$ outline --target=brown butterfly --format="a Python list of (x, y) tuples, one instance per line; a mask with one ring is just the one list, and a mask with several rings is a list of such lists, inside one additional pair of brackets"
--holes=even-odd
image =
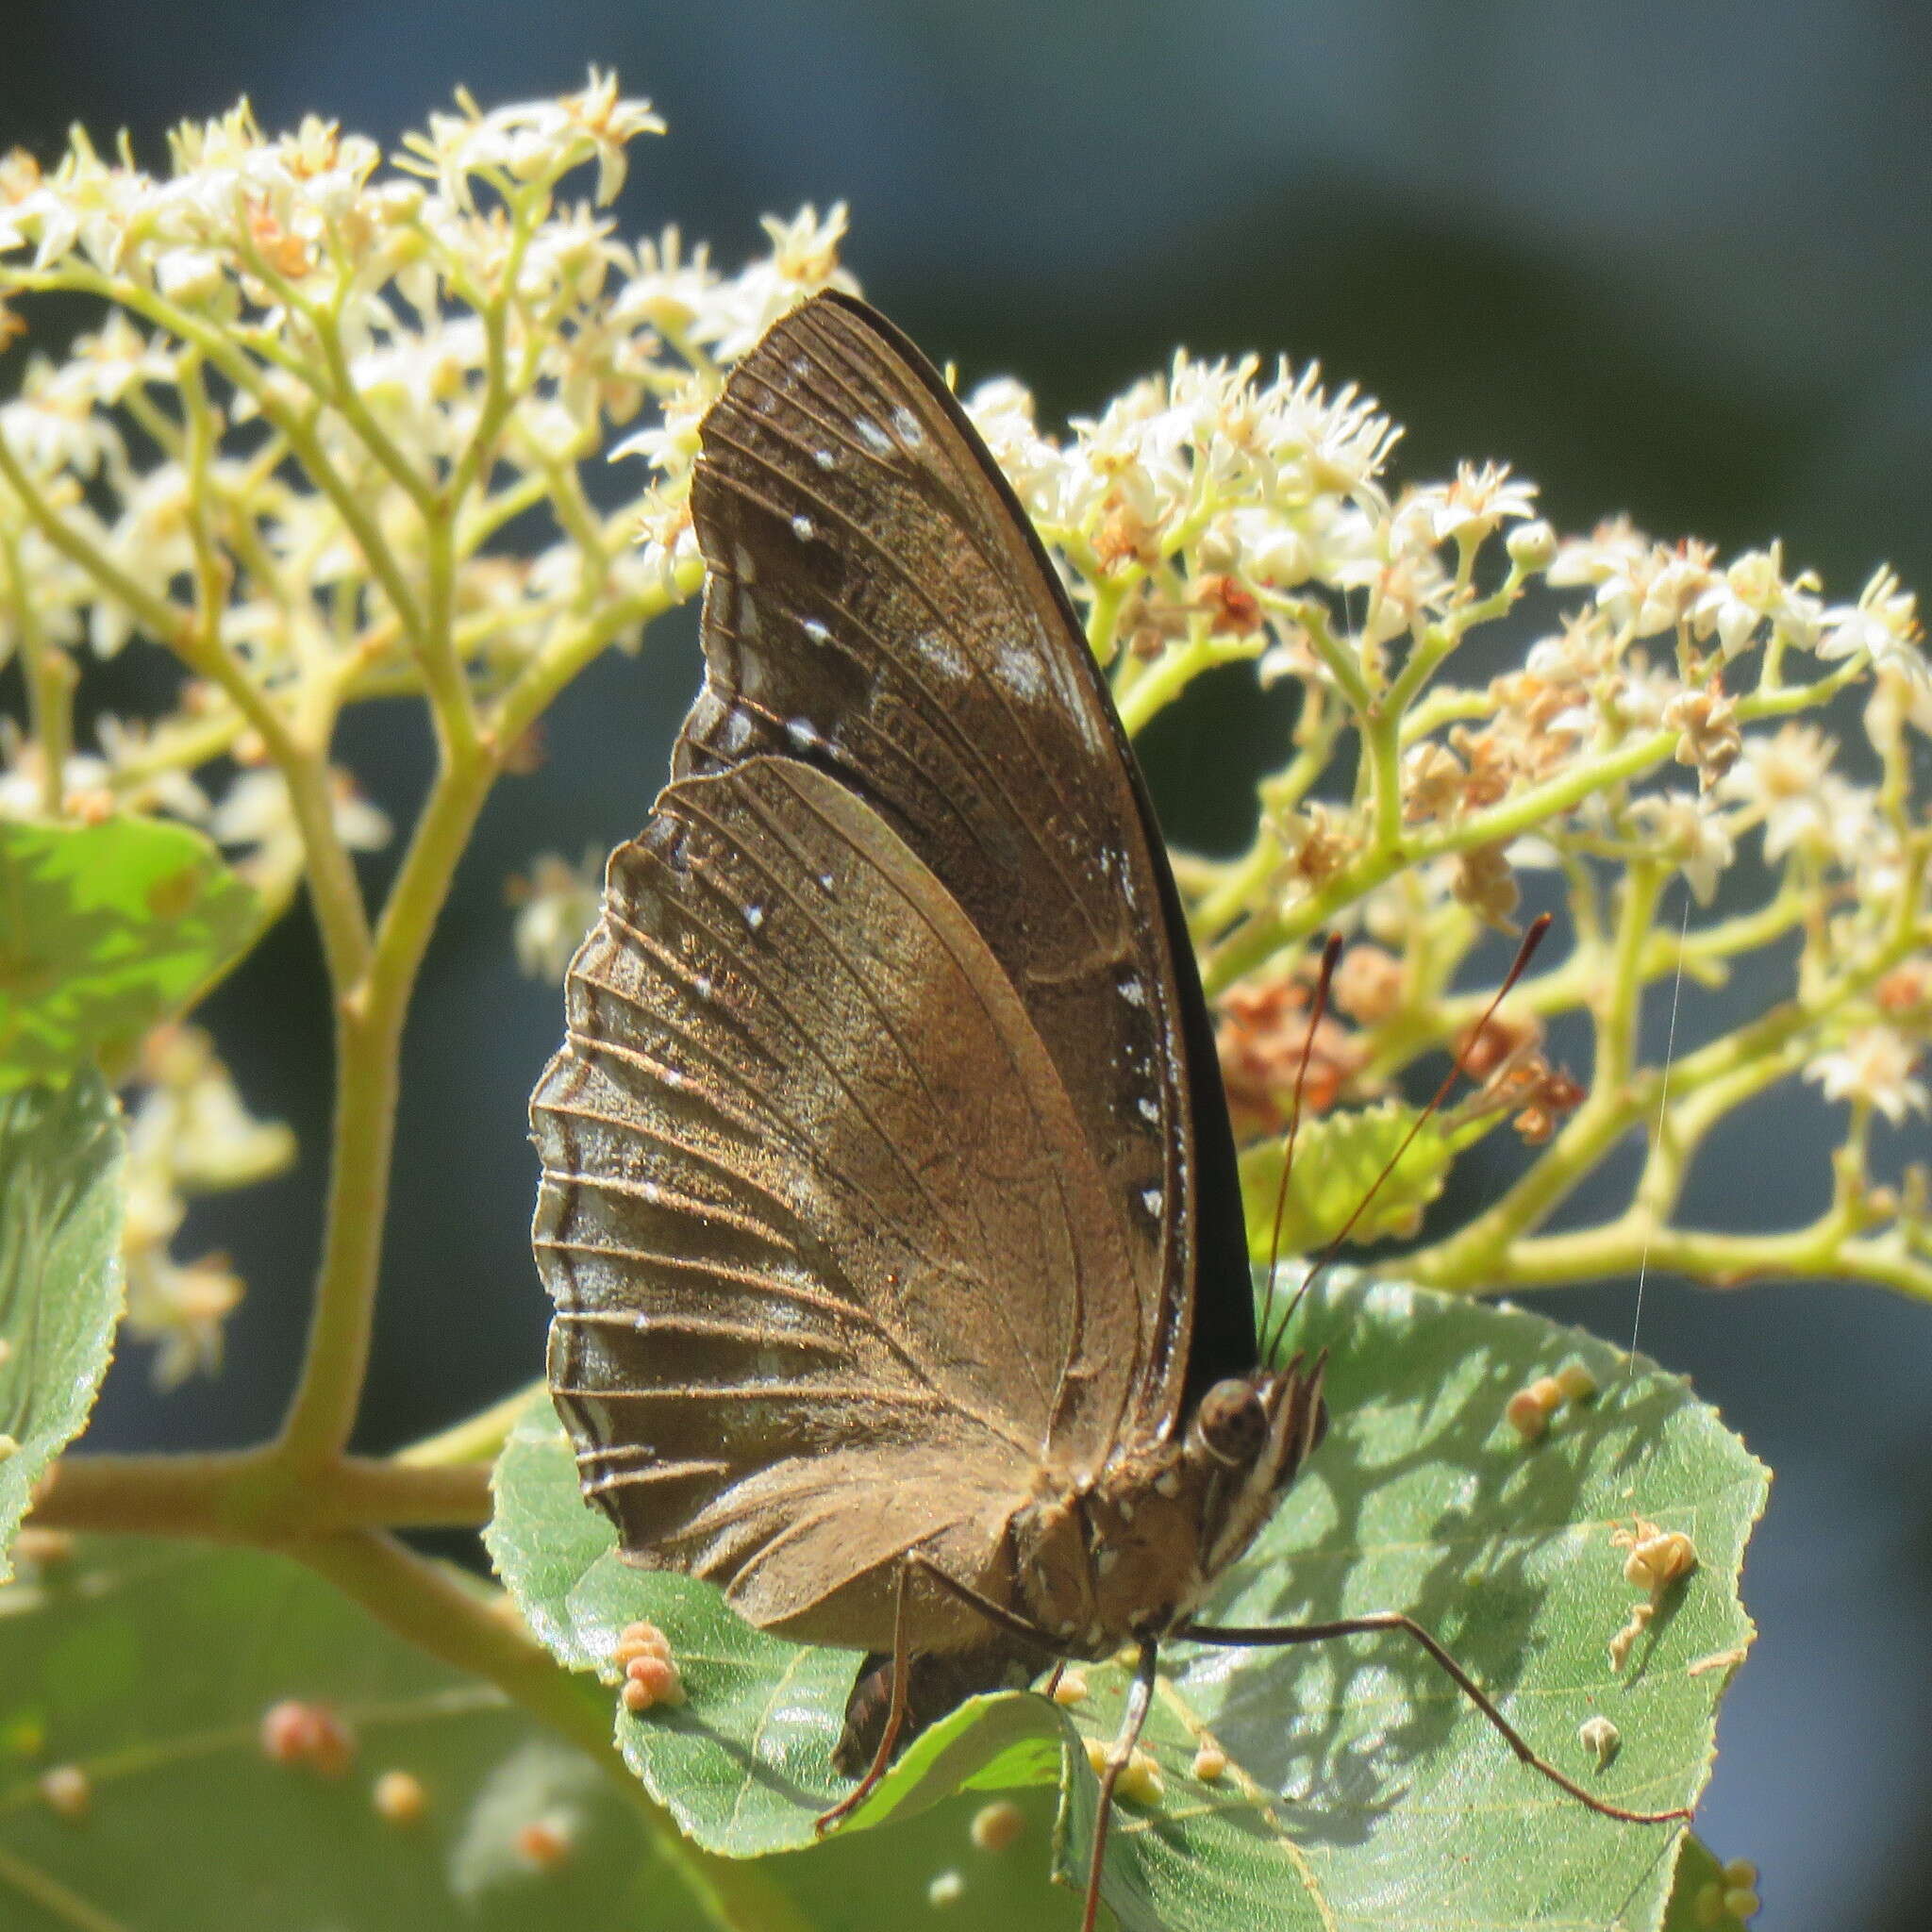
[(1108, 1801), (1146, 1714), (1163, 1639), (1278, 1643), (1399, 1627), (1442, 1662), (1521, 1755), (1594, 1808), (1627, 1819), (1542, 1764), (1428, 1634), (1397, 1613), (1280, 1630), (1222, 1629), (1191, 1619), (1323, 1438), (1322, 1361), (1265, 1366), (1257, 1335), (1234, 1146), (1206, 1007), (1156, 819), (1100, 671), (1034, 528), (944, 382), (905, 337), (861, 302), (825, 292), (786, 315), (736, 369), (704, 424), (691, 508), (708, 575), (702, 626), (708, 674), (644, 832), (610, 858), (603, 914), (568, 974), (568, 1039), (535, 1092), (532, 1120), (544, 1168), (534, 1245), (555, 1302), (548, 1371), (588, 1494), (612, 1517), (626, 1559), (711, 1579), (750, 1623), (797, 1640), (865, 1649), (838, 1759), (861, 1781), (827, 1824), (870, 1789), (905, 1736), (968, 1695), (1062, 1661), (1140, 1647), (1125, 1723), (1107, 1760), (1085, 1915), (1093, 1923)]

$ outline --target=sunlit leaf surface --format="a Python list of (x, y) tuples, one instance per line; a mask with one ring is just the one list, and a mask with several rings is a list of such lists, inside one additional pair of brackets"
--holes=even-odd
[[(1681, 1381), (1534, 1315), (1379, 1284), (1328, 1285), (1309, 1296), (1290, 1345), (1329, 1349), (1329, 1440), (1212, 1607), (1225, 1623), (1320, 1621), (1381, 1607), (1410, 1611), (1444, 1640), (1542, 1752), (1611, 1802), (1656, 1810), (1691, 1801), (1708, 1774), (1716, 1702), (1752, 1633), (1735, 1591), (1743, 1545), (1764, 1500), (1765, 1473)], [(1659, 1924), (1683, 1833), (1606, 1821), (1528, 1771), (1412, 1643), (1392, 1635), (1264, 1654), (1177, 1647), (1148, 1736), (1166, 1782), (1158, 1804), (1120, 1808), (1104, 1889), (1122, 1922), (1135, 1928), (1357, 1927)], [(526, 1416), (499, 1466), (494, 1557), (538, 1632), (562, 1661), (616, 1681), (609, 1653), (624, 1623), (648, 1617), (669, 1632), (691, 1696), (686, 1706), (617, 1720), (625, 1757), (700, 1843), (737, 1854), (808, 1844), (814, 1815), (842, 1789), (828, 1761), (856, 1660), (850, 1653), (809, 1650), (750, 1631), (707, 1586), (622, 1565), (604, 1520), (579, 1503), (568, 1449), (541, 1402)], [(1091, 1696), (1067, 1714), (1026, 1693), (976, 1700), (923, 1738), (841, 1836), (918, 1808), (949, 1790), (1064, 1781), (1061, 1875), (1084, 1872), (1094, 1786), (1072, 1734), (1111, 1735), (1124, 1675), (1113, 1665), (1088, 1669)], [(1666, 1596), (1620, 1673), (1607, 1648), (1642, 1596), (1626, 1582), (1612, 1532), (1639, 1517), (1693, 1537), (1701, 1567)], [(1604, 1392), (1558, 1412), (1542, 1442), (1527, 1447), (1503, 1418), (1511, 1392), (1571, 1360), (1588, 1365)], [(1621, 1748), (1602, 1768), (1577, 1733), (1596, 1714), (1616, 1724)], [(1199, 1739), (1211, 1732), (1233, 1761), (1213, 1785), (1191, 1775)]]
[(89, 1070), (64, 1090), (32, 1089), (0, 1095), (0, 1580), (8, 1574), (7, 1553), (35, 1484), (54, 1457), (83, 1427), (108, 1363), (124, 1294), (119, 1249), (123, 1214), (119, 1183), (125, 1144), (116, 1105), (97, 1074)]
[(153, 819), (117, 817), (93, 825), (39, 824), (0, 820), (0, 1092), (33, 1083), (59, 1084), (93, 1057), (129, 1053), (145, 1029), (186, 1002), (242, 945), (257, 914), (257, 896), (231, 874), (208, 840), (189, 827)]

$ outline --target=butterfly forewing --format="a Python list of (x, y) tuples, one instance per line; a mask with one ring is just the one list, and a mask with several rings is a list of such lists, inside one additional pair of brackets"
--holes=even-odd
[[(1038, 1033), (974, 925), (878, 814), (825, 774), (788, 759), (760, 758), (667, 788), (642, 838), (612, 857), (603, 917), (571, 968), (568, 1042), (539, 1088), (532, 1112), (545, 1173), (536, 1224), (537, 1252), (557, 1302), (550, 1381), (574, 1430), (586, 1486), (615, 1518), (630, 1553), (715, 1578), (752, 1621), (828, 1641), (882, 1647), (891, 1641), (891, 1560), (917, 1541), (958, 1576), (1004, 1596), (1005, 1524), (1042, 1464), (1091, 1471), (1116, 1438), (1144, 1369), (1124, 1282), (1127, 1233)], [(927, 1614), (959, 1620), (948, 1599)]]
[[(1254, 1343), (1228, 1137), (1212, 1050), (1164, 858), (1098, 669), (1031, 527), (940, 379), (910, 344), (862, 307), (826, 295), (791, 313), (742, 361), (706, 422), (691, 502), (708, 573), (704, 626), (708, 683), (684, 730), (674, 768), (702, 773), (778, 752), (825, 770), (879, 813), (955, 899), (1011, 983), (1060, 1074), (1085, 1138), (1122, 1207), (1132, 1247), (1124, 1294), (1146, 1353), (1134, 1398), (1137, 1425), (1165, 1433), (1176, 1408), (1204, 1251), (1233, 1289), (1211, 1311), (1222, 1333), (1215, 1374), (1252, 1366)], [(1010, 1280), (1013, 1295), (1061, 1292), (1050, 1280)], [(1196, 1211), (1205, 1178), (1214, 1205), (1210, 1226)]]

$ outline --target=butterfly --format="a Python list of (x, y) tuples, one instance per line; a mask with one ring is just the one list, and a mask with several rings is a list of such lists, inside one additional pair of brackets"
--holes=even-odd
[(1446, 1667), (1521, 1755), (1593, 1807), (1627, 1819), (1541, 1762), (1436, 1641), (1399, 1613), (1277, 1630), (1212, 1626), (1196, 1614), (1323, 1440), (1323, 1361), (1268, 1363), (1257, 1334), (1235, 1151), (1206, 1004), (1149, 794), (1065, 590), (1021, 505), (942, 378), (897, 328), (857, 299), (825, 291), (791, 311), (739, 363), (703, 423), (691, 507), (708, 574), (702, 625), (707, 673), (645, 828), (610, 858), (602, 915), (567, 974), (568, 1035), (531, 1104), (543, 1173), (533, 1240), (553, 1299), (548, 1377), (589, 1498), (609, 1514), (629, 1561), (710, 1579), (749, 1623), (796, 1640), (864, 1650), (837, 1760), (858, 1783), (824, 1823), (849, 1812), (908, 1734), (974, 1692), (1137, 1645), (1128, 1708), (1105, 1767), (1085, 1910), (1093, 1924), (1110, 1797), (1147, 1713), (1164, 1641), (1288, 1643), (1371, 1629), (1406, 1629)]

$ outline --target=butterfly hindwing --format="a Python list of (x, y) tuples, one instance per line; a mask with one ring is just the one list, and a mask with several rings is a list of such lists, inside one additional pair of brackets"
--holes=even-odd
[[(569, 1036), (532, 1104), (543, 1171), (536, 1249), (556, 1300), (550, 1380), (576, 1441), (585, 1486), (613, 1516), (629, 1553), (717, 1579), (751, 1621), (845, 1643), (891, 1643), (891, 1559), (917, 1541), (956, 1575), (1004, 1591), (1005, 1525), (1041, 1464), (1095, 1468), (1120, 1431), (1143, 1374), (1140, 1339), (1117, 1291), (1129, 1262), (1123, 1221), (1035, 1028), (974, 924), (880, 817), (824, 773), (789, 759), (759, 758), (666, 789), (642, 837), (612, 856), (603, 914), (568, 976)], [(960, 1616), (951, 1598), (927, 1615)]]

